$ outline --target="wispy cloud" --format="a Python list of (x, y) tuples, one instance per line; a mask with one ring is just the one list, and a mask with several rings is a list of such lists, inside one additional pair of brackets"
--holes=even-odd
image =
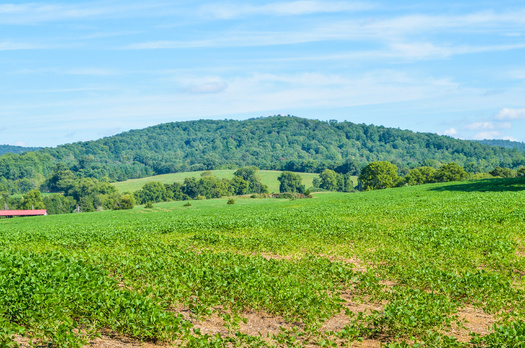
[(477, 133), (471, 138), (475, 140), (494, 139), (500, 139), (503, 137), (503, 133), (499, 131), (485, 131)]
[(115, 69), (97, 68), (86, 67), (84, 68), (62, 68), (54, 67), (52, 68), (26, 69), (22, 69), (14, 72), (16, 74), (48, 74), (46, 73), (54, 74), (75, 75), (98, 76), (107, 76), (121, 74), (122, 72), (114, 70)]
[(518, 120), (525, 119), (525, 108), (518, 109), (504, 108), (496, 115), (496, 120)]
[(31, 43), (17, 42), (0, 42), (0, 51), (4, 51), (25, 50), (31, 50), (48, 48), (50, 47), (40, 44)]
[(219, 19), (230, 19), (247, 16), (258, 15), (281, 16), (287, 16), (306, 15), (323, 13), (346, 12), (350, 12), (368, 10), (375, 7), (369, 3), (359, 2), (327, 1), (289, 1), (287, 2), (277, 2), (261, 5), (245, 5), (222, 3), (208, 4), (201, 7), (201, 12)]
[(478, 122), (475, 122), (467, 125), (463, 127), (463, 129), (468, 130), (485, 130), (504, 129), (509, 129), (513, 126), (510, 122), (499, 122), (497, 123), (489, 121), (482, 121)]
[(4, 4), (0, 5), (0, 24), (28, 24), (35, 23), (58, 20), (66, 20), (98, 16), (108, 12), (108, 8), (82, 5), (47, 4), (29, 3), (23, 4)]
[[(161, 9), (167, 5), (159, 3), (121, 2), (113, 2), (94, 1), (74, 4), (60, 3), (50, 3), (42, 4), (34, 2), (32, 3), (10, 4), (0, 4), (0, 24), (22, 25), (25, 24), (36, 24), (45, 22), (75, 20), (92, 18), (97, 19), (109, 17), (117, 17), (138, 16), (143, 15), (152, 9), (156, 15), (162, 14)], [(164, 11), (165, 13), (170, 11)]]
[[(257, 31), (243, 30), (223, 31), (200, 38), (148, 41), (131, 43), (120, 48), (138, 50), (197, 48), (232, 47), (257, 47), (308, 43), (328, 41), (373, 42), (381, 48), (365, 51), (354, 47), (351, 52), (317, 56), (300, 57), (296, 59), (318, 60), (354, 58), (358, 59), (379, 58), (398, 58), (414, 60), (443, 59), (456, 55), (515, 50), (525, 48), (525, 43), (516, 40), (502, 44), (459, 44), (452, 42), (440, 42), (434, 32), (439, 31), (440, 35), (447, 33), (482, 35), (508, 31), (508, 27), (524, 27), (525, 10), (506, 13), (482, 12), (456, 16), (438, 16), (422, 15), (400, 16), (395, 18), (338, 20), (319, 23), (314, 21), (306, 27), (299, 25), (293, 30), (284, 30), (277, 24), (274, 30)], [(256, 8), (260, 10), (274, 4), (256, 7), (252, 6), (238, 6), (232, 11), (242, 13), (244, 8)], [(332, 9), (342, 4), (337, 1)], [(434, 35), (431, 40), (426, 34)], [(317, 6), (321, 3), (313, 2)], [(212, 5), (213, 9), (219, 5)], [(327, 9), (331, 8), (328, 2)]]
[(193, 94), (209, 94), (218, 93), (223, 91), (227, 89), (228, 85), (227, 83), (220, 81), (216, 81), (218, 82), (210, 82), (194, 85), (187, 86), (187, 87), (182, 90)]

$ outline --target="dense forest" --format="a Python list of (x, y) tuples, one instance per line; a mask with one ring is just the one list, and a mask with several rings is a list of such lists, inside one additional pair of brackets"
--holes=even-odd
[(37, 147), (27, 147), (8, 145), (0, 145), (0, 155), (3, 155), (9, 153), (19, 154), (25, 152), (35, 151), (41, 149)]
[(421, 133), (379, 126), (332, 121), (321, 121), (289, 116), (275, 116), (241, 121), (233, 120), (204, 120), (168, 123), (139, 130), (134, 130), (94, 141), (80, 142), (18, 154), (6, 154), (0, 157), (0, 191), (23, 193), (40, 186), (51, 174), (56, 163), (62, 163), (79, 178), (95, 178), (102, 181), (118, 181), (164, 173), (235, 168), (252, 165), (265, 169), (320, 173), (325, 169), (332, 169), (339, 173), (350, 173), (356, 176), (367, 163), (375, 161), (389, 161), (404, 171), (423, 165), (437, 167), (443, 163), (456, 162), (472, 173), (489, 171), (499, 166), (517, 169), (525, 164), (525, 153), (519, 150), (486, 145), (475, 141), (465, 141), (429, 133)]
[(525, 151), (525, 143), (521, 142), (506, 140), (496, 139), (492, 139), (494, 140), (479, 140), (479, 142), (486, 145), (497, 146), (510, 149), (517, 149), (523, 151)]

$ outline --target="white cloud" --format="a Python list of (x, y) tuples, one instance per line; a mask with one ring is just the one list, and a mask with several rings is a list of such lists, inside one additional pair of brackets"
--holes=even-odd
[(464, 129), (469, 130), (491, 129), (492, 129), (496, 128), (492, 122), (476, 122), (465, 126), (464, 125)]
[(520, 141), (516, 138), (511, 136), (506, 136), (501, 139), (505, 140), (514, 141)]
[(105, 10), (101, 8), (88, 7), (75, 5), (49, 4), (27, 3), (25, 4), (6, 4), (0, 5), (0, 24), (23, 24), (57, 20), (71, 19), (87, 17), (99, 15), (105, 12)]
[(449, 129), (444, 131), (442, 135), (453, 136), (457, 134), (457, 130), (455, 128), (451, 128)]
[(0, 51), (24, 50), (30, 50), (47, 48), (45, 45), (39, 44), (30, 43), (16, 42), (0, 42)]
[(119, 2), (108, 2), (94, 1), (92, 2), (73, 4), (66, 4), (68, 2), (40, 4), (35, 2), (31, 3), (13, 4), (0, 4), (0, 24), (10, 24), (14, 25), (35, 24), (45, 22), (82, 19), (91, 18), (99, 19), (102, 17), (116, 17), (137, 16), (150, 14), (159, 15), (170, 13), (166, 6), (152, 2)]
[(467, 125), (463, 127), (463, 129), (468, 130), (484, 130), (503, 129), (510, 129), (513, 125), (509, 122), (500, 122), (482, 121), (478, 121), (480, 122), (475, 122)]
[(117, 73), (113, 70), (109, 69), (97, 68), (77, 68), (75, 69), (68, 69), (61, 71), (62, 73), (72, 75), (79, 75), (98, 76), (102, 76), (113, 75)]
[(502, 133), (498, 131), (484, 131), (478, 133), (473, 136), (473, 139), (477, 140), (492, 139), (498, 139), (502, 137)]
[(202, 6), (201, 11), (205, 14), (211, 14), (213, 17), (221, 19), (230, 19), (252, 15), (262, 15), (285, 16), (304, 15), (322, 13), (349, 12), (367, 10), (373, 7), (369, 4), (356, 2), (332, 1), (292, 1), (290, 2), (277, 2), (261, 5), (218, 4), (209, 4)]
[(201, 84), (189, 86), (184, 89), (186, 91), (190, 93), (197, 94), (209, 94), (218, 93), (224, 91), (228, 87), (227, 83), (220, 81), (216, 81), (218, 82), (209, 82)]
[(116, 75), (122, 72), (111, 69), (97, 68), (92, 68), (89, 67), (85, 68), (71, 68), (67, 69), (61, 68), (51, 68), (29, 69), (21, 69), (12, 73), (19, 74), (34, 74), (49, 73), (56, 74), (75, 75), (98, 76), (103, 76)]
[(496, 119), (501, 120), (516, 120), (525, 119), (525, 108), (518, 109), (504, 108), (496, 115)]

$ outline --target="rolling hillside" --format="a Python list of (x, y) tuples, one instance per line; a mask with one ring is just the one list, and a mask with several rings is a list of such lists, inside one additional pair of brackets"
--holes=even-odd
[[(168, 174), (159, 175), (145, 178), (127, 180), (122, 182), (117, 182), (112, 184), (122, 193), (125, 192), (134, 192), (142, 188), (142, 187), (146, 182), (155, 181), (165, 184), (171, 184), (175, 182), (182, 183), (186, 177), (191, 177), (200, 178), (202, 171), (198, 172), (188, 172)], [(279, 182), (277, 179), (281, 172), (282, 171), (271, 171), (263, 170), (258, 172), (262, 183), (267, 185), (269, 189), (269, 192), (279, 192)], [(318, 174), (310, 173), (296, 173), (301, 176), (303, 180), (302, 182), (306, 188), (312, 187), (312, 180), (319, 175)], [(225, 178), (228, 179), (232, 179), (235, 170), (215, 170), (211, 172), (219, 179)], [(357, 185), (357, 177), (353, 177), (354, 185)]]
[(521, 151), (525, 151), (525, 143), (521, 142), (506, 140), (497, 139), (494, 139), (490, 140), (480, 140), (479, 142), (483, 144), (493, 146), (497, 146), (510, 149), (517, 149)]
[(7, 154), (0, 157), (0, 182), (11, 192), (18, 187), (19, 191), (32, 186), (37, 188), (51, 172), (57, 163), (63, 163), (74, 173), (81, 177), (106, 178), (113, 182), (162, 174), (196, 171), (233, 169), (241, 166), (254, 165), (264, 170), (286, 170), (298, 172), (318, 173), (327, 168), (333, 169), (338, 172), (356, 175), (363, 166), (372, 161), (389, 161), (404, 169), (422, 165), (436, 166), (442, 163), (455, 162), (477, 172), (493, 170), (496, 166), (515, 168), (525, 165), (525, 156), (523, 151), (487, 145), (474, 141), (465, 141), (429, 133), (421, 133), (379, 126), (330, 121), (326, 122), (289, 116), (276, 116), (242, 121), (232, 120), (204, 120), (168, 123), (139, 130), (134, 130), (98, 140), (63, 145), (20, 154)]
[(27, 147), (8, 145), (0, 145), (0, 155), (2, 155), (10, 153), (14, 154), (18, 154), (31, 151), (36, 151), (40, 149), (41, 148), (35, 147)]

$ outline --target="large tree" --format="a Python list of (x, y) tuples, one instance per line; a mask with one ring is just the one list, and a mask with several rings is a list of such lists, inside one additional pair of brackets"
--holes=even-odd
[(39, 190), (33, 189), (25, 194), (23, 197), (21, 204), (21, 209), (27, 210), (40, 209), (45, 209), (45, 205), (42, 199), (42, 198), (41, 194)]
[(339, 182), (340, 180), (339, 178), (340, 174), (339, 174), (334, 171), (329, 169), (325, 169), (319, 176), (320, 180), (320, 188), (331, 191), (338, 191)]
[(435, 176), (436, 181), (440, 182), (444, 182), (457, 181), (464, 180), (468, 178), (468, 174), (462, 167), (455, 163), (451, 162), (440, 167)]
[(400, 181), (398, 174), (398, 170), (397, 166), (391, 163), (384, 161), (374, 162), (370, 163), (362, 169), (359, 177), (359, 181), (361, 185), (363, 190), (368, 190), (383, 189), (393, 187)]
[(305, 189), (305, 185), (302, 185), (302, 180), (301, 176), (295, 173), (287, 171), (283, 171), (278, 178), (280, 185), (279, 189), (281, 193), (285, 192), (296, 193), (303, 193)]

